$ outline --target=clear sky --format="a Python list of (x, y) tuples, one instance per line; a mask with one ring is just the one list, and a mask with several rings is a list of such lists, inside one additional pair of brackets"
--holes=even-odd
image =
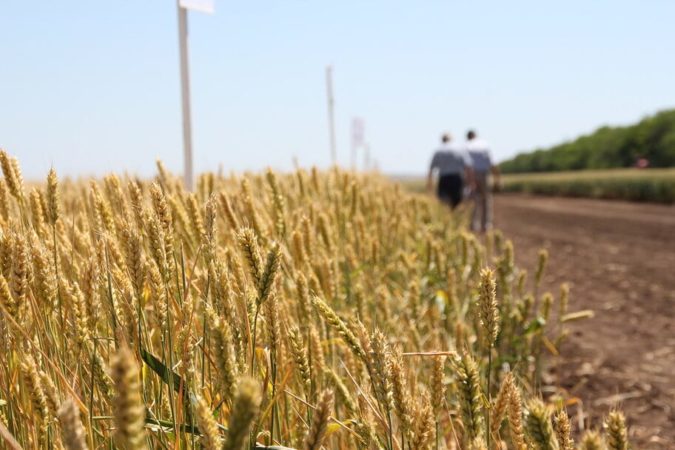
[[(221, 162), (226, 170), (291, 168), (294, 155), (302, 165), (329, 164), (324, 71), (327, 63), (334, 66), (338, 155), (343, 165), (349, 162), (349, 130), (352, 116), (365, 117), (367, 138), (382, 170), (395, 173), (423, 173), (441, 131), (448, 130), (460, 139), (469, 126), (491, 143), (498, 160), (520, 151), (560, 142), (604, 124), (627, 124), (655, 111), (675, 106), (675, 1), (500, 1), (458, 2), (425, 0), (259, 1), (216, 0), (216, 15), (190, 14), (190, 54), (195, 162), (197, 170), (216, 169)], [(160, 157), (171, 170), (181, 171), (182, 149), (176, 6), (173, 0), (110, 0), (106, 1), (4, 0), (0, 9), (0, 146), (20, 158), (26, 178), (43, 177), (52, 164), (62, 175), (99, 174), (112, 170), (152, 175), (155, 158)]]

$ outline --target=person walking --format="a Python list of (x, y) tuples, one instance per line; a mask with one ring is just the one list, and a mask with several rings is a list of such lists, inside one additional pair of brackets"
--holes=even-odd
[(470, 159), (473, 170), (474, 184), (473, 194), (474, 202), (474, 209), (472, 217), (472, 230), (484, 232), (492, 227), (492, 195), (490, 189), (490, 175), (492, 175), (494, 184), (498, 186), (500, 173), (498, 166), (493, 164), (488, 144), (483, 140), (478, 138), (475, 130), (469, 130), (466, 137), (467, 139), (465, 150)]
[(453, 209), (462, 201), (464, 185), (472, 183), (471, 166), (470, 160), (466, 153), (450, 144), (452, 139), (449, 133), (444, 133), (441, 138), (441, 146), (434, 154), (430, 166), (427, 181), (427, 190), (432, 191), (432, 180), (434, 172), (438, 172), (438, 178), (437, 195), (440, 201), (448, 205)]

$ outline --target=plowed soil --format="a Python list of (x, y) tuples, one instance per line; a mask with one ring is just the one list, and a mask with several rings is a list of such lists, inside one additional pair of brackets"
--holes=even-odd
[(556, 370), (563, 388), (582, 401), (569, 409), (577, 425), (600, 428), (603, 415), (614, 406), (620, 407), (628, 418), (634, 448), (675, 449), (675, 207), (595, 200), (553, 198), (502, 194), (495, 197), (495, 226), (514, 242), (517, 263), (533, 272), (539, 248), (547, 248), (551, 256), (543, 283), (543, 288), (557, 294), (560, 284), (566, 280), (571, 284), (570, 310), (592, 309), (596, 312), (593, 318), (569, 324), (572, 332), (562, 349), (562, 357)]

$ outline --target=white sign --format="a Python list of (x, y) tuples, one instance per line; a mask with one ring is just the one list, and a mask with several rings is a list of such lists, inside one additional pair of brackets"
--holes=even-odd
[(215, 13), (214, 12), (214, 0), (179, 0), (179, 6), (185, 9), (211, 14)]
[(353, 118), (352, 123), (352, 143), (353, 147), (360, 147), (364, 144), (365, 130), (365, 122), (362, 118)]

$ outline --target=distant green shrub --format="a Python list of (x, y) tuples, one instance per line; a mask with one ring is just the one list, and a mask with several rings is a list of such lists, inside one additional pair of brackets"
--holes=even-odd
[(591, 134), (579, 137), (575, 140), (546, 149), (538, 149), (532, 152), (519, 154), (515, 157), (500, 164), (503, 173), (545, 172), (554, 171), (570, 171), (588, 169), (624, 168), (633, 166), (640, 156), (648, 159), (651, 167), (662, 168), (675, 166), (675, 110), (668, 110), (646, 118), (634, 125), (623, 127), (602, 127)]

